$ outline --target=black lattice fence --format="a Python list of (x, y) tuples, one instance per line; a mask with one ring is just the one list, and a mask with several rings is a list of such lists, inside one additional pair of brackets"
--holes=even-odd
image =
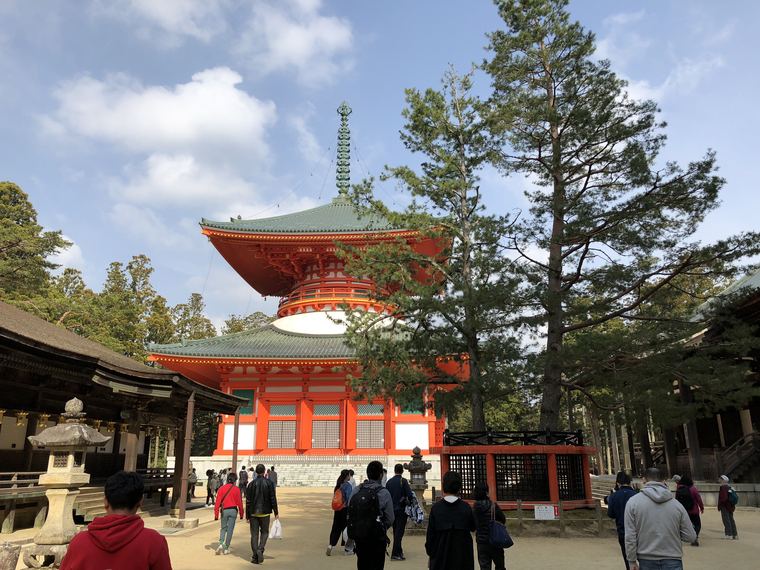
[(496, 471), (496, 495), (498, 501), (550, 501), (550, 495), (547, 455), (537, 454), (533, 455), (518, 454), (514, 455), (494, 455)]
[(462, 498), (469, 499), (473, 499), (473, 490), (475, 483), (480, 481), (487, 482), (487, 471), (486, 458), (485, 454), (473, 454), (471, 455), (451, 455), (449, 458), (449, 467), (451, 471), (455, 471), (461, 474), (462, 478), (462, 490), (461, 494)]
[(585, 488), (582, 456), (578, 455), (568, 455), (556, 454), (557, 472), (557, 476), (560, 500), (583, 500), (585, 497)]

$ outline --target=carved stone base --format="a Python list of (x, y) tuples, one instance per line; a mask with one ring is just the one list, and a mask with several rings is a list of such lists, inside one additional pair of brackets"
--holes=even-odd
[(48, 503), (48, 514), (42, 527), (34, 539), (35, 543), (41, 545), (64, 545), (69, 543), (76, 534), (77, 530), (71, 514), (74, 508), (74, 503), (79, 493), (78, 489), (55, 488), (45, 490)]
[(169, 528), (183, 528), (187, 529), (194, 528), (198, 527), (199, 523), (199, 518), (187, 518), (183, 519), (173, 518), (165, 520), (163, 526)]
[(0, 546), (0, 570), (15, 570), (20, 553), (21, 546), (8, 543), (2, 543)]
[(23, 547), (22, 551), (24, 564), (29, 568), (59, 568), (68, 548), (68, 545), (43, 545), (31, 544)]

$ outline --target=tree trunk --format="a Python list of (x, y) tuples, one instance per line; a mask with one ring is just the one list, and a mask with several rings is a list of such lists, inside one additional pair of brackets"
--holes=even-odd
[(476, 358), (469, 360), (470, 372), (470, 401), (472, 420), (472, 431), (484, 431), (487, 429), (484, 411), (484, 400), (480, 385), (480, 370), (479, 363)]
[(646, 469), (654, 466), (647, 422), (647, 415), (645, 410), (640, 410), (636, 423), (638, 437), (641, 446), (642, 460), (644, 465), (644, 469)]

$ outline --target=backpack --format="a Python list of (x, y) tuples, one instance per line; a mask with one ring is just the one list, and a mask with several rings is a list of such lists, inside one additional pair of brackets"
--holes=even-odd
[(694, 504), (693, 498), (689, 488), (685, 486), (681, 486), (677, 488), (675, 495), (676, 500), (684, 507), (687, 512), (693, 508)]
[(333, 511), (338, 511), (342, 509), (344, 505), (343, 493), (340, 488), (339, 488), (334, 491), (334, 493), (331, 504)]
[(361, 541), (381, 541), (385, 536), (385, 530), (379, 520), (380, 514), (379, 498), (375, 489), (362, 486), (352, 495), (348, 509), (348, 538)]
[(739, 500), (738, 494), (734, 488), (730, 487), (729, 486), (728, 493), (728, 499), (731, 504), (735, 506), (738, 504)]

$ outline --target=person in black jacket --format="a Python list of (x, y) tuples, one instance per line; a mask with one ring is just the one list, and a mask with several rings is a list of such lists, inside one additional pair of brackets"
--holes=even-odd
[(413, 493), (408, 481), (402, 476), (404, 469), (401, 463), (395, 465), (394, 470), (395, 475), (387, 481), (385, 486), (391, 496), (393, 503), (394, 514), (393, 533), (393, 543), (391, 555), (391, 560), (406, 560), (403, 553), (402, 542), (408, 517), (405, 511), (406, 506), (411, 503)]
[(491, 570), (493, 564), (496, 570), (505, 570), (505, 563), (504, 548), (490, 545), (490, 524), (492, 517), (499, 522), (506, 524), (506, 517), (498, 505), (490, 500), (488, 493), (488, 485), (484, 482), (477, 482), (474, 487), (474, 496), (475, 502), (473, 508), (476, 526), (476, 541), (479, 565), (481, 570)]
[(269, 533), (270, 515), (274, 511), (275, 519), (279, 518), (275, 487), (272, 482), (264, 477), (265, 469), (264, 464), (258, 464), (255, 470), (256, 476), (248, 485), (246, 489), (246, 517), (250, 524), (251, 536), (252, 560), (253, 564), (264, 564), (264, 551)]
[(474, 570), (474, 559), (471, 533), (476, 530), (472, 509), (458, 496), (462, 487), (462, 477), (458, 472), (449, 471), (443, 476), (442, 485), (444, 497), (433, 505), (429, 518), (425, 546), (426, 552), (430, 559), (429, 570)]
[(629, 570), (630, 566), (626, 556), (625, 541), (625, 526), (624, 522), (625, 508), (628, 500), (637, 493), (631, 486), (631, 476), (622, 471), (617, 474), (616, 481), (616, 489), (608, 499), (608, 516), (616, 520), (616, 528), (626, 570)]

